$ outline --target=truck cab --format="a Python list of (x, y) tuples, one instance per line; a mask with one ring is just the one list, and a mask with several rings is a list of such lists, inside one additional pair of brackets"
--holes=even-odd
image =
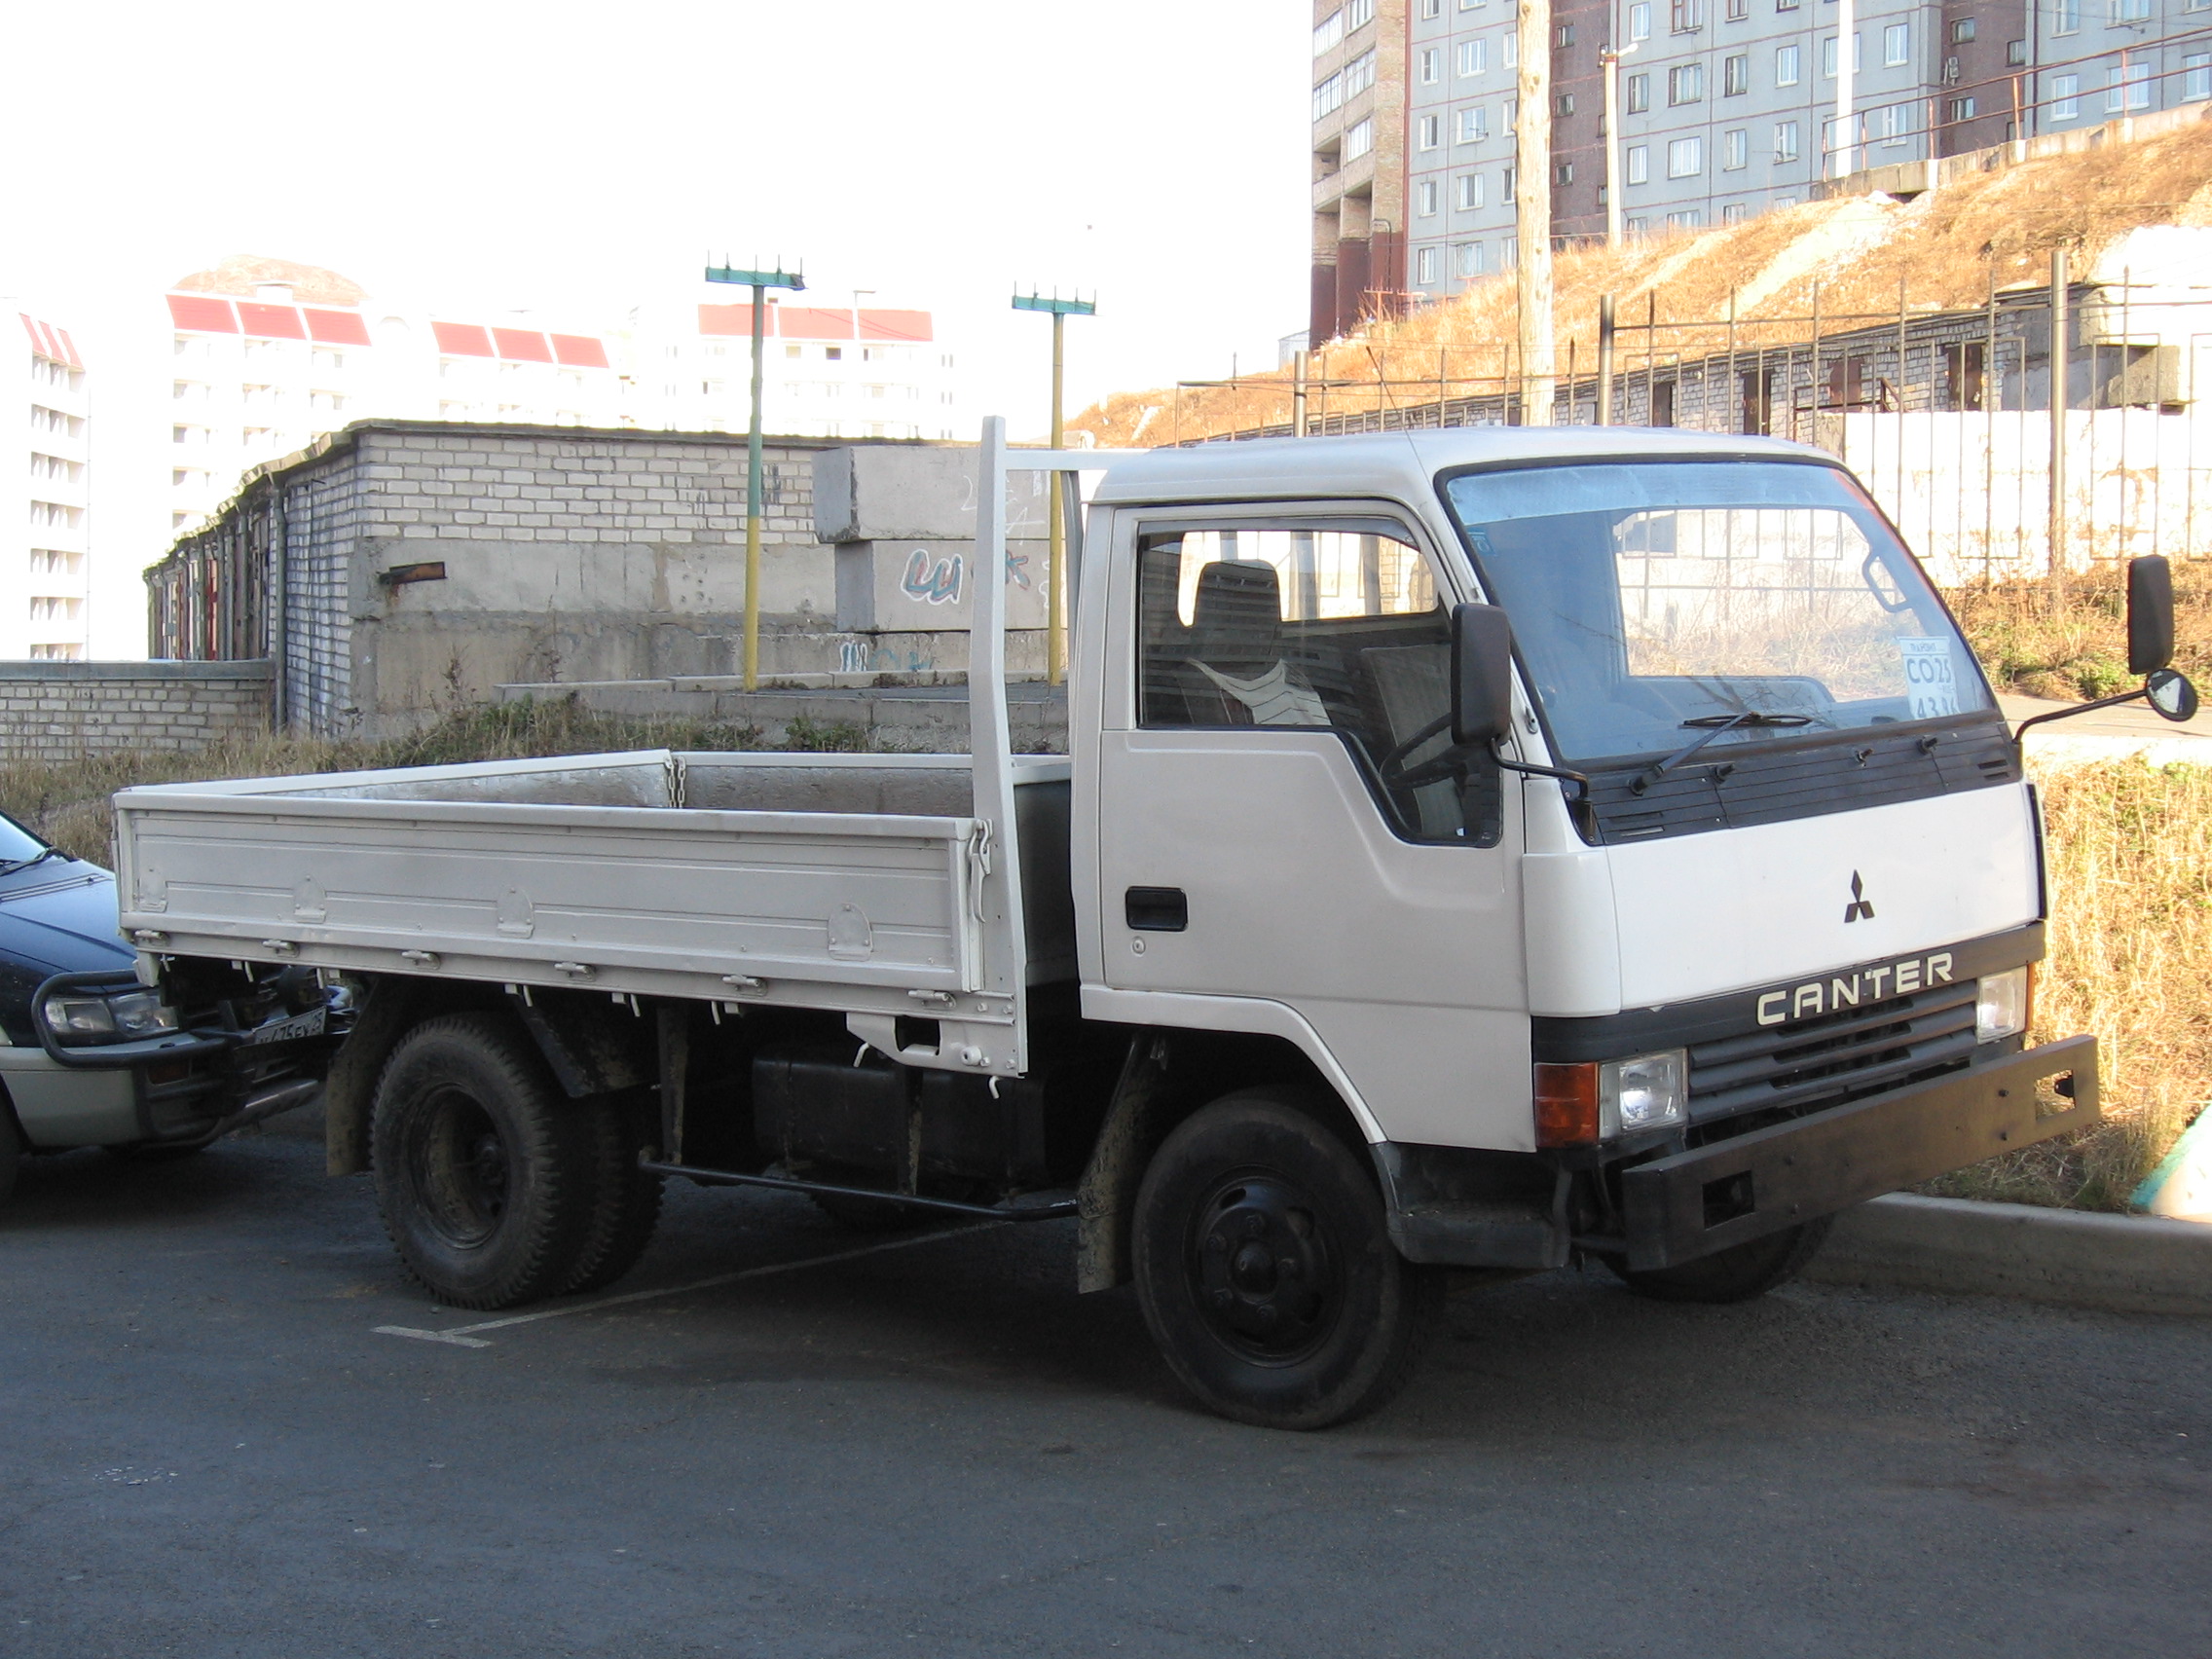
[[(1378, 1407), (1411, 1375), (1451, 1269), (1524, 1273), (1593, 1262), (1661, 1299), (1738, 1301), (1788, 1279), (1847, 1205), (2092, 1122), (2099, 1110), (2093, 1039), (2025, 1048), (2046, 906), (2035, 798), (1986, 679), (1919, 566), (1855, 478), (1824, 453), (1761, 438), (1602, 428), (1498, 428), (1216, 444), (1119, 458), (1010, 451), (985, 427), (977, 568), (999, 568), (1007, 472), (1104, 470), (1075, 543), (1068, 761), (1007, 754), (999, 595), (977, 594), (970, 756), (606, 756), (522, 777), (529, 763), (255, 784), (230, 803), (173, 789), (119, 797), (127, 890), (159, 864), (162, 896), (125, 906), (152, 977), (312, 963), (364, 1006), (332, 1073), (332, 1169), (371, 1167), (408, 1271), (450, 1303), (489, 1308), (609, 1279), (642, 1250), (663, 1177), (797, 1189), (861, 1224), (947, 1212), (1076, 1221), (1079, 1288), (1133, 1282), (1169, 1366), (1209, 1408), (1253, 1423), (1316, 1428)], [(573, 1160), (572, 1215), (533, 1217), (527, 1159)], [(446, 853), (412, 923), (390, 851)], [(253, 881), (204, 866), (214, 808)], [(686, 912), (672, 908), (668, 859), (694, 874)], [(587, 829), (603, 856), (559, 875)], [(519, 837), (477, 874), (463, 854)], [(491, 1185), (456, 1211), (462, 1177)]]

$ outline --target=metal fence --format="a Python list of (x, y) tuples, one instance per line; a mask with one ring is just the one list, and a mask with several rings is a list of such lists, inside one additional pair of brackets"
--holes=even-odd
[[(1624, 318), (1603, 304), (1594, 352), (1570, 346), (1557, 365), (1553, 422), (1641, 425), (1777, 436), (1823, 447), (1851, 465), (1941, 583), (2037, 576), (2149, 552), (2193, 559), (2212, 545), (2212, 290), (2134, 281), (2070, 282), (2060, 262), (2050, 285), (1996, 292), (1975, 309), (1918, 308), (1901, 288), (1893, 311), (1823, 315), (1817, 289), (1809, 313), (1752, 318), (1668, 315), (1656, 294)], [(1390, 348), (1373, 357), (1375, 376), (1292, 377), (1289, 420), (1222, 435), (1236, 438), (1507, 424), (1520, 421), (1523, 383), (1508, 347)], [(2060, 418), (2053, 420), (2052, 339), (2064, 340)], [(1433, 379), (1404, 373), (1407, 356), (1421, 349), (1437, 354)]]

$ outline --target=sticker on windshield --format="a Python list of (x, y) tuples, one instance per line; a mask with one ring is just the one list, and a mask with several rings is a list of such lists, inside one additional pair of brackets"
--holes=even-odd
[(1905, 637), (1897, 639), (1902, 661), (1911, 719), (1933, 719), (1958, 714), (1959, 704), (1952, 642), (1940, 637), (1923, 638)]

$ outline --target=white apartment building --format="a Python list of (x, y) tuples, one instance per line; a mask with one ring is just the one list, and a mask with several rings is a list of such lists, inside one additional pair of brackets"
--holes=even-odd
[(0, 350), (0, 392), (13, 458), (0, 461), (0, 660), (84, 660), (89, 629), (91, 409), (84, 362), (69, 331), (11, 303), (0, 302), (0, 310), (16, 313)]
[[(461, 320), (377, 305), (336, 275), (298, 268), (304, 281), (233, 281), (241, 292), (219, 291), (220, 270), (166, 295), (171, 337), (169, 528), (178, 533), (213, 512), (233, 494), (245, 470), (292, 453), (357, 419), (379, 417), (587, 426), (622, 424), (620, 386), (598, 335), (551, 331), (520, 313), (495, 321)], [(357, 296), (346, 302), (306, 303), (301, 289)]]
[[(948, 439), (967, 432), (968, 423), (958, 400), (956, 356), (936, 340), (933, 314), (924, 311), (790, 303), (770, 299), (763, 321), (763, 430), (789, 436)], [(750, 302), (641, 308), (633, 316), (626, 362), (634, 424), (663, 430), (743, 431), (749, 425), (752, 307)]]

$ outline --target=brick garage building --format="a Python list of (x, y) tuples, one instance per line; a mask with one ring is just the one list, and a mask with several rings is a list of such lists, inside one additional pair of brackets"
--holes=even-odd
[[(448, 708), (492, 700), (500, 683), (629, 681), (733, 674), (741, 667), (747, 459), (743, 436), (364, 421), (254, 473), (207, 530), (187, 538), (148, 573), (152, 655), (203, 659), (279, 658), (275, 709), (281, 723), (328, 735), (409, 730)], [(827, 441), (776, 438), (765, 449), (761, 670), (769, 676), (820, 670), (850, 658), (836, 636), (834, 552), (817, 541), (811, 509), (813, 462)]]
[(33, 661), (0, 665), (0, 759), (66, 763), (104, 754), (205, 749), (227, 740), (250, 738), (268, 729), (273, 670), (266, 661), (209, 662), (117, 662)]

